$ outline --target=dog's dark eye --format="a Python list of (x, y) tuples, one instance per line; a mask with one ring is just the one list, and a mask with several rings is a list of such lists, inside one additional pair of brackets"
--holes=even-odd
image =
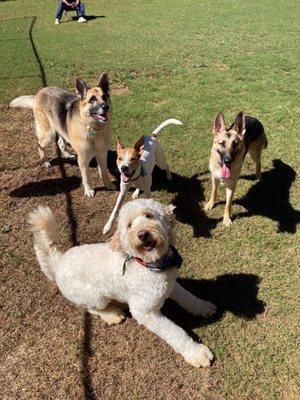
[(234, 142), (233, 140), (233, 145), (234, 147), (238, 145), (238, 141), (236, 139)]
[(118, 160), (121, 161), (123, 160), (122, 157), (118, 157)]
[(152, 219), (153, 217), (154, 216), (148, 213), (144, 215), (146, 216), (145, 217), (148, 219)]
[(131, 161), (135, 161), (137, 159), (135, 157), (131, 157), (130, 160)]
[(225, 147), (225, 141), (223, 141), (219, 143), (220, 146)]
[(131, 228), (132, 225), (130, 221), (128, 224), (128, 229)]
[(89, 100), (89, 103), (93, 103), (93, 102), (97, 101), (97, 100), (96, 96), (91, 96)]

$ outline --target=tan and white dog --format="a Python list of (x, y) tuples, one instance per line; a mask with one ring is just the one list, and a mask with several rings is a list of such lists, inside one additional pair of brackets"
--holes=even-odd
[(77, 96), (71, 92), (57, 87), (46, 87), (42, 89), (34, 96), (22, 96), (15, 99), (10, 103), (10, 107), (32, 108), (34, 113), (36, 133), (38, 141), (38, 148), (41, 161), (45, 166), (50, 167), (50, 162), (45, 153), (45, 149), (58, 133), (58, 145), (64, 157), (73, 157), (66, 149), (66, 143), (71, 145), (77, 154), (85, 194), (88, 198), (94, 196), (94, 191), (91, 187), (89, 175), (89, 164), (92, 158), (96, 158), (100, 175), (106, 187), (111, 190), (115, 190), (115, 186), (110, 180), (107, 171), (107, 156), (111, 141), (111, 116), (112, 110), (111, 105), (108, 74), (104, 73), (100, 76), (98, 85), (91, 88), (79, 77), (76, 81)]
[(171, 180), (171, 174), (167, 163), (165, 160), (162, 148), (157, 139), (157, 134), (164, 128), (171, 124), (178, 125), (182, 125), (182, 122), (172, 118), (165, 121), (156, 128), (151, 135), (146, 136), (142, 135), (137, 141), (132, 148), (126, 148), (118, 138), (117, 151), (117, 163), (119, 171), (121, 175), (120, 192), (117, 201), (110, 217), (103, 230), (103, 234), (106, 234), (111, 228), (116, 215), (128, 191), (133, 185), (136, 189), (132, 195), (132, 199), (136, 199), (142, 189), (146, 198), (151, 197), (152, 173), (155, 165), (158, 165), (161, 169), (166, 171), (167, 179)]

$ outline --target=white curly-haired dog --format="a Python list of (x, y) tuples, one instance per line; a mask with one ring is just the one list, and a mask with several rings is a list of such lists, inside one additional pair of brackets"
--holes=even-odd
[(72, 247), (63, 254), (58, 251), (55, 245), (57, 224), (49, 207), (39, 207), (31, 213), (29, 219), (34, 235), (34, 247), (41, 269), (49, 279), (55, 281), (63, 295), (74, 304), (85, 307), (90, 313), (98, 315), (109, 324), (119, 323), (126, 317), (121, 308), (111, 304), (112, 300), (128, 304), (131, 313), (138, 323), (143, 325), (166, 341), (175, 351), (183, 356), (186, 361), (196, 367), (210, 365), (213, 356), (208, 347), (193, 340), (185, 331), (159, 312), (167, 298), (171, 298), (191, 314), (208, 317), (215, 313), (216, 307), (211, 303), (197, 298), (186, 290), (176, 282), (181, 259), (174, 246), (174, 206), (165, 206), (151, 199), (139, 199), (127, 203), (121, 208), (116, 232), (109, 242)]

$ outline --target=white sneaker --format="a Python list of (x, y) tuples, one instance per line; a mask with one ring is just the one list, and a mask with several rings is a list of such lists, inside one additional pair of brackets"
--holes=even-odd
[(57, 25), (61, 22), (60, 21), (59, 19), (55, 19), (55, 25)]
[(79, 23), (86, 22), (88, 21), (83, 17), (79, 17), (78, 21)]

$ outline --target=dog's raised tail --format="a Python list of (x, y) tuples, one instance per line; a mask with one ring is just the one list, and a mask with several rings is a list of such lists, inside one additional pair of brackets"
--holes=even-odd
[(152, 136), (156, 137), (159, 132), (167, 126), (173, 124), (173, 125), (177, 125), (179, 126), (184, 124), (180, 121), (180, 120), (172, 118), (166, 120), (162, 123), (152, 132)]
[(49, 280), (55, 280), (55, 267), (56, 261), (60, 258), (61, 254), (57, 249), (55, 244), (57, 237), (57, 223), (53, 214), (49, 207), (40, 206), (30, 213), (28, 220), (31, 226), (31, 229), (34, 235), (34, 249), (39, 263), (42, 270)]
[(19, 108), (17, 107), (24, 108), (28, 108), (32, 109), (33, 108), (34, 100), (34, 95), (30, 95), (26, 96), (21, 96), (16, 98), (10, 102), (9, 106), (12, 108)]

